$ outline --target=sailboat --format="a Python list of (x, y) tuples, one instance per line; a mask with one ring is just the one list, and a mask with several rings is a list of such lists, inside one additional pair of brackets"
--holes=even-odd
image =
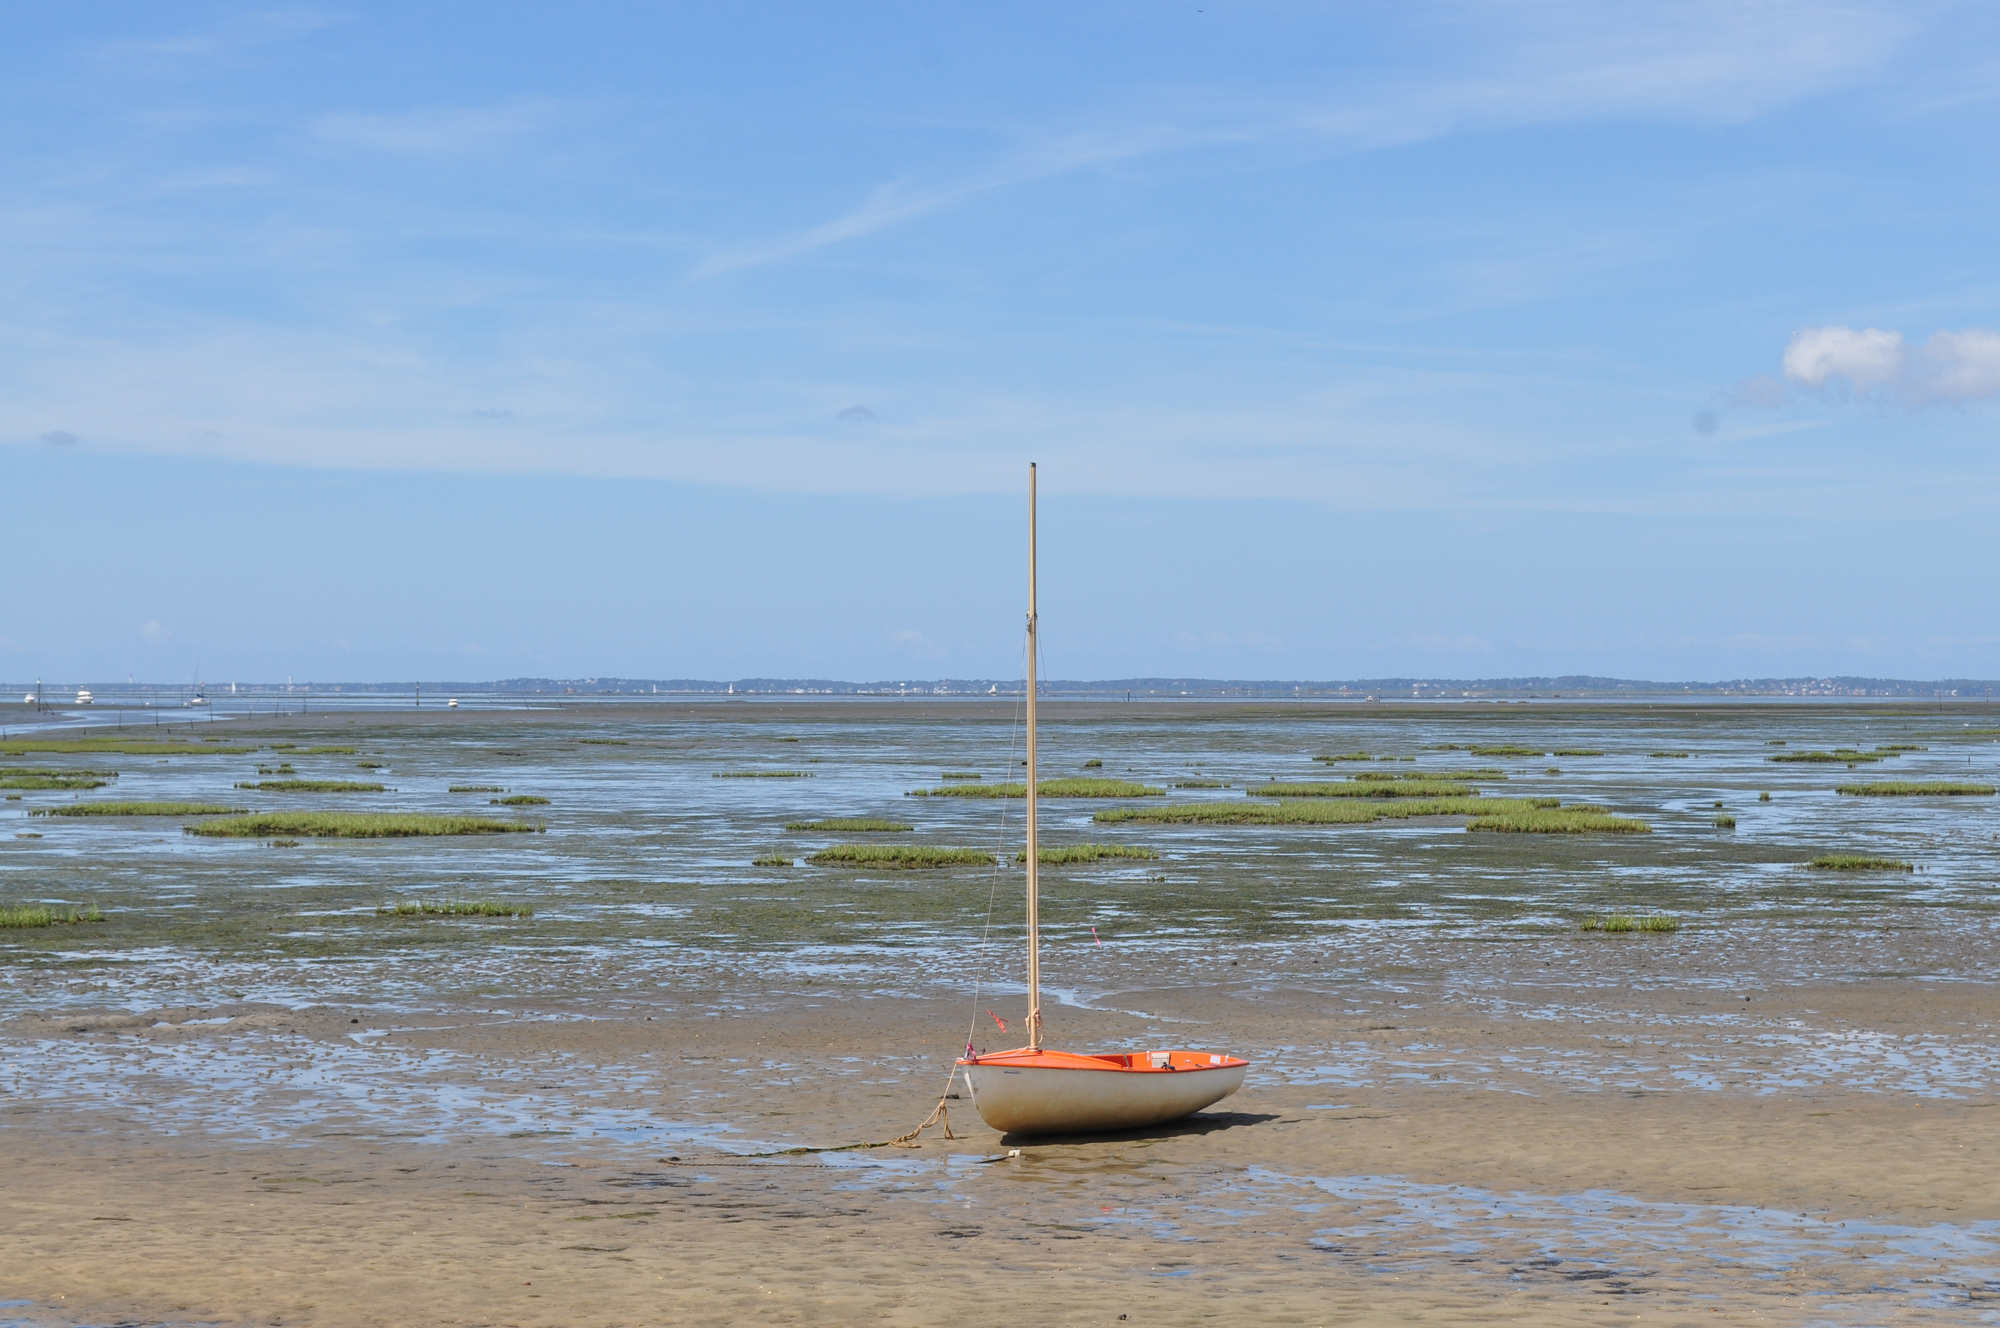
[(1178, 1049), (1123, 1053), (1083, 1054), (1044, 1047), (1039, 961), (1036, 681), (1038, 642), (1036, 526), (1036, 466), (1029, 465), (1029, 598), (1027, 637), (1025, 820), (1026, 834), (1027, 1047), (967, 1055), (958, 1061), (978, 1115), (991, 1127), (1012, 1134), (1065, 1134), (1139, 1128), (1170, 1122), (1218, 1102), (1241, 1087), (1249, 1061), (1223, 1053)]

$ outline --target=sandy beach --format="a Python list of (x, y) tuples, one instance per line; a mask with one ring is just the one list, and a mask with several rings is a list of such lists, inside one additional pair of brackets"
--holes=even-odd
[[(145, 1089), (107, 1069), (107, 1099), (90, 1108), (10, 1102), (5, 1236), (16, 1253), (3, 1290), (69, 1322), (445, 1323), (1014, 1322), (1024, 1293), (1042, 1322), (1558, 1322), (1977, 1322), (2000, 1306), (2000, 1282), (1969, 1283), (1949, 1230), (2000, 1229), (1993, 1095), (1939, 1094), (1952, 1072), (1990, 1083), (1995, 1009), (1990, 987), (1891, 978), (1855, 985), (1608, 994), (1602, 956), (1520, 975), (1482, 1003), (1429, 991), (1421, 980), (1120, 993), (1149, 1014), (1059, 1011), (1065, 1035), (1112, 1044), (1170, 1025), (1198, 1045), (1230, 1045), (1278, 1068), (1202, 1119), (1168, 1130), (1086, 1141), (1004, 1141), (951, 1101), (952, 1141), (933, 1129), (916, 1148), (768, 1157), (668, 1141), (658, 1149), (584, 1135), (411, 1142), (371, 1132), (366, 1111), (318, 1116), (309, 1134), (261, 1144), (148, 1127)], [(445, 1051), (476, 1060), (486, 1076), (526, 1076), (560, 1059), (565, 1081), (594, 1071), (612, 1108), (621, 1095), (779, 1147), (822, 1147), (889, 1137), (921, 1120), (948, 1054), (870, 1066), (873, 1049), (933, 1046), (958, 1013), (906, 998), (792, 1010), (768, 994), (706, 991), (696, 1003), (750, 1006), (718, 1018), (688, 1017), (687, 1001), (619, 997), (558, 1008), (435, 1012), (372, 1042), (374, 1056), (407, 1060)], [(279, 1077), (311, 1065), (316, 1045), (346, 1042), (356, 1014), (223, 1009), (168, 1012), (168, 1020), (80, 1016), (9, 1024), (13, 1088), (49, 1040), (93, 1046), (112, 1068), (133, 1049), (226, 1043), (233, 1058)], [(1863, 1091), (1811, 1076), (1816, 1056), (1862, 1060), (1873, 1046), (1885, 1084)], [(1913, 1049), (1969, 1041), (1977, 1063), (1925, 1062)], [(1674, 1079), (1694, 1065), (1718, 1082), (1698, 1092)], [(1886, 1293), (1879, 1267), (1916, 1287)]]

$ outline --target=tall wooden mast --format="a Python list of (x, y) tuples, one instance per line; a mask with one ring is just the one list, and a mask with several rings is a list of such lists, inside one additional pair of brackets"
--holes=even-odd
[(1026, 753), (1025, 797), (1026, 809), (1026, 910), (1028, 961), (1028, 1020), (1029, 1048), (1040, 1048), (1042, 1029), (1039, 975), (1037, 768), (1036, 708), (1038, 639), (1037, 580), (1036, 466), (1030, 463), (1029, 606), (1027, 620)]

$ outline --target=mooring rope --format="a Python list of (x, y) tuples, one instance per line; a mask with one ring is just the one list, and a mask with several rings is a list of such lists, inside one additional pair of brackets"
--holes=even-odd
[[(978, 951), (979, 959), (974, 968), (974, 986), (965, 1044), (967, 1055), (971, 1052), (981, 1005), (985, 964), (990, 952), (990, 936), (998, 889), (1008, 859), (1007, 848), (1008, 797), (997, 797), (1000, 847), (990, 879), (988, 902)], [(911, 1131), (885, 1143), (851, 1146), (857, 1148), (871, 1148), (887, 1146), (914, 1148), (919, 1146), (919, 1138), (930, 1126), (942, 1124), (945, 1139), (958, 1139), (949, 1126), (947, 1106), (958, 1068), (956, 1053), (931, 1113)], [(1002, 782), (1007, 782), (1012, 772), (1025, 710), (1025, 688), (1013, 718)], [(1024, 666), (1028, 644), (1024, 638), (1023, 651)]]

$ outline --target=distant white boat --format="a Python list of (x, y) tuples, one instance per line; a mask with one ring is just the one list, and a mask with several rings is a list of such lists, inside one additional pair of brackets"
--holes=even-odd
[(35, 694), (31, 692), (23, 695), (23, 703), (28, 704), (32, 704), (35, 700)]
[(89, 705), (94, 703), (94, 698), (92, 693), (86, 689), (79, 689), (76, 695), (76, 704), (81, 705)]
[(204, 706), (209, 704), (207, 698), (198, 693), (187, 701), (187, 705), (192, 706)]
[(456, 698), (449, 698), (447, 702), (448, 709), (454, 709), (458, 707), (459, 703)]

